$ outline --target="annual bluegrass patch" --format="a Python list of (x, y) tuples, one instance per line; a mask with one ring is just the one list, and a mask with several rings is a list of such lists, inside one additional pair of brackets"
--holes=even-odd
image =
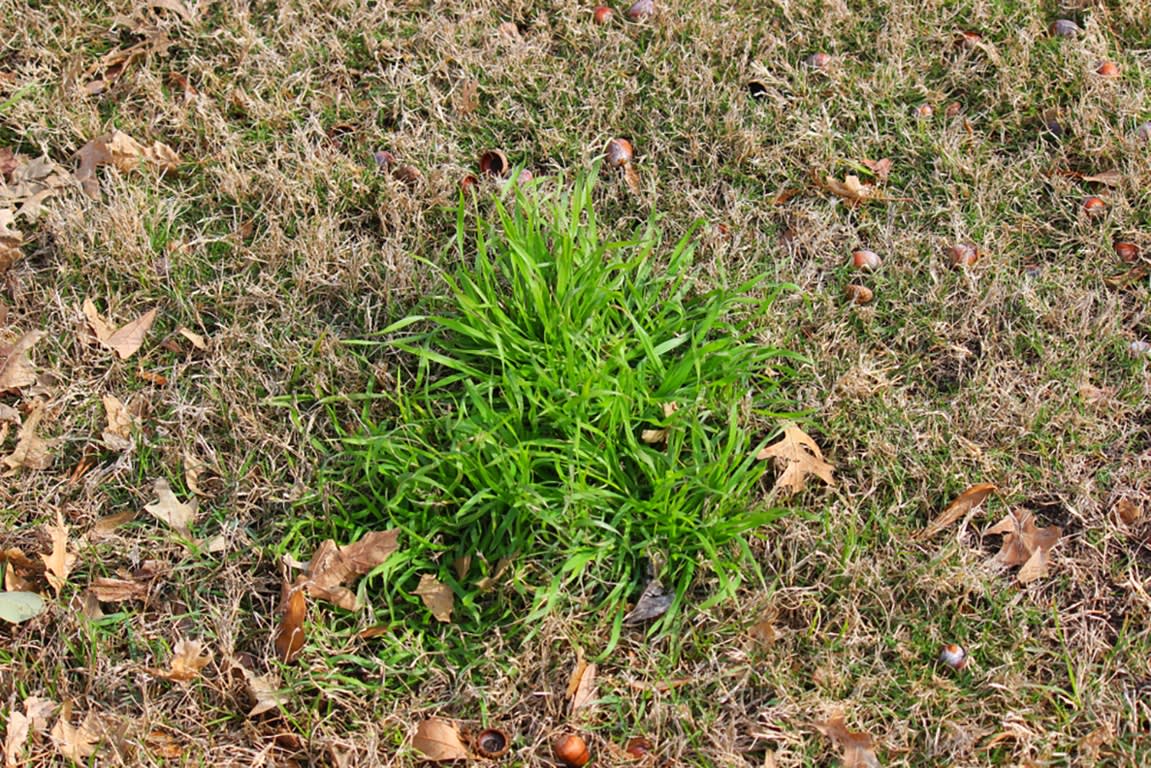
[(678, 612), (688, 587), (706, 579), (711, 601), (731, 595), (750, 561), (747, 536), (784, 512), (756, 500), (766, 465), (753, 457), (770, 436), (755, 426), (789, 408), (785, 390), (795, 355), (754, 338), (753, 329), (780, 289), (755, 280), (729, 287), (725, 276), (702, 283), (689, 234), (667, 249), (654, 222), (632, 241), (604, 242), (591, 205), (591, 182), (580, 181), (570, 191), (544, 192), (539, 185), (520, 191), (472, 228), (462, 205), (454, 243), (456, 268), (442, 275), (447, 294), (426, 300), (425, 310), (392, 324), (375, 339), (360, 343), (366, 355), (400, 363), (391, 392), (367, 394), (363, 432), (343, 438), (338, 459), (327, 470), (329, 496), (335, 500), (334, 524), (349, 531), (398, 527), (404, 548), (386, 564), (385, 589), (392, 611), (409, 613), (418, 577), (430, 573), (453, 588), (459, 620), (487, 623), (549, 612), (564, 598), (609, 611), (618, 628), (628, 601), (654, 576), (678, 595), (665, 623)]

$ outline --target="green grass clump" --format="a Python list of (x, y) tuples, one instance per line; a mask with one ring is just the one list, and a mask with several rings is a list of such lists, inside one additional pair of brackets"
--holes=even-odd
[[(733, 287), (701, 288), (688, 235), (665, 254), (654, 223), (632, 242), (603, 242), (591, 206), (591, 182), (581, 181), (569, 192), (545, 193), (537, 186), (517, 192), (511, 205), (496, 204), (491, 222), (481, 219), (473, 235), (461, 207), (457, 227), (458, 268), (444, 279), (449, 295), (429, 299), (429, 313), (410, 316), (385, 329), (378, 344), (409, 364), (389, 400), (388, 416), (343, 443), (354, 468), (346, 477), (341, 513), (350, 527), (402, 528), (406, 548), (386, 577), (396, 592), (409, 595), (418, 575), (431, 572), (453, 587), (466, 612), (485, 618), (479, 586), (509, 561), (515, 566), (499, 580), (543, 614), (564, 594), (578, 589), (591, 604), (621, 608), (653, 571), (678, 594), (669, 621), (697, 573), (714, 576), (713, 600), (731, 594), (739, 581), (747, 534), (783, 513), (755, 502), (765, 465), (753, 457), (768, 435), (754, 433), (753, 421), (785, 409), (790, 353), (755, 340), (750, 331), (780, 289), (755, 280)], [(648, 431), (667, 430), (659, 440)]]

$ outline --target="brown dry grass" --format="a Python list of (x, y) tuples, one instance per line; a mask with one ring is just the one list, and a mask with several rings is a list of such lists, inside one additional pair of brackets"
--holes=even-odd
[[(607, 174), (596, 193), (613, 235), (626, 234), (656, 211), (673, 237), (703, 217), (703, 256), (737, 274), (767, 272), (802, 289), (779, 305), (762, 338), (811, 356), (795, 395), (842, 478), (838, 488), (798, 498), (800, 515), (767, 531), (757, 547), (767, 583), (749, 586), (738, 602), (689, 617), (679, 637), (652, 640), (630, 633), (600, 666), (601, 704), (583, 727), (606, 765), (629, 734), (646, 733), (671, 764), (734, 765), (829, 765), (834, 751), (810, 724), (843, 707), (851, 727), (874, 734), (884, 765), (1145, 765), (1151, 642), (1151, 514), (1128, 526), (1111, 512), (1118, 498), (1151, 502), (1148, 358), (1130, 355), (1127, 343), (1150, 337), (1147, 281), (1108, 291), (1102, 278), (1121, 270), (1110, 249), (1117, 236), (1151, 247), (1149, 148), (1133, 132), (1147, 118), (1151, 11), (1137, 3), (1082, 3), (1076, 8), (993, 2), (663, 3), (655, 21), (593, 26), (589, 7), (558, 3), (195, 3), (188, 21), (161, 9), (64, 3), (7, 4), (0, 60), (0, 145), (67, 164), (83, 143), (110, 128), (172, 145), (186, 162), (178, 177), (100, 169), (101, 200), (65, 190), (26, 231), (25, 258), (5, 276), (3, 342), (35, 328), (48, 332), (33, 354), (42, 383), (1, 399), (21, 409), (42, 400), (55, 463), (0, 479), (6, 547), (46, 553), (45, 526), (63, 512), (80, 559), (46, 616), (1, 631), (0, 692), (10, 713), (31, 695), (71, 705), (74, 725), (92, 713), (110, 735), (94, 763), (410, 765), (404, 742), (421, 714), (498, 722), (516, 734), (515, 761), (541, 765), (566, 717), (562, 697), (577, 645), (596, 655), (607, 638), (577, 602), (523, 643), (467, 636), (476, 666), (459, 670), (415, 628), (373, 641), (358, 639), (356, 619), (317, 613), (302, 660), (281, 671), (271, 657), (282, 541), (307, 539), (309, 513), (291, 505), (313, 487), (330, 419), (306, 408), (296, 421), (273, 398), (361, 391), (388, 370), (364, 370), (339, 342), (383, 327), (430, 286), (412, 255), (438, 255), (454, 223), (457, 181), (490, 146), (540, 174), (572, 177), (617, 134), (636, 144), (642, 196)], [(148, 504), (154, 478), (168, 476), (185, 499), (184, 471), (203, 462), (200, 536), (224, 535), (224, 552), (192, 551), (144, 517), (104, 538), (89, 533), (97, 518)], [(985, 563), (1000, 543), (979, 531), (1010, 508), (1026, 508), (1065, 530), (1047, 577), (1023, 588)], [(896, 160), (887, 190), (915, 202), (850, 208), (810, 186), (810, 171), (839, 178), (880, 156)], [(157, 305), (161, 314), (140, 355), (125, 362), (86, 342), (81, 303), (88, 296), (120, 324)], [(147, 601), (105, 606), (98, 620), (80, 606), (88, 582), (153, 560), (161, 573)], [(174, 41), (167, 53), (139, 59), (97, 97), (84, 95), (84, 72), (107, 51), (135, 42), (155, 27)], [(985, 515), (926, 542), (912, 538), (954, 494), (976, 481), (1000, 485)], [(882, 254), (874, 305), (852, 308), (842, 298), (850, 249), (862, 243)], [(143, 426), (128, 452), (100, 447), (105, 394), (140, 404)], [(156, 679), (180, 637), (207, 641), (215, 661), (190, 684)], [(290, 693), (281, 713), (252, 718), (240, 666), (277, 675)], [(1100, 221), (1078, 210), (1091, 185), (1053, 171), (1099, 172), (1111, 167), (1124, 175)], [(383, 147), (422, 171), (411, 187), (375, 171), (370, 153)], [(987, 256), (966, 273), (949, 269), (943, 249), (959, 239), (979, 242)], [(967, 645), (973, 667), (959, 676), (934, 661), (940, 644)], [(1045, 28), (1061, 12), (1083, 22), (1082, 38), (1055, 42)], [(32, 739), (22, 765), (60, 761), (49, 737)], [(760, 648), (746, 628), (767, 616), (779, 638)], [(1057, 110), (1066, 137), (1050, 142), (1040, 131), (1046, 110)], [(984, 42), (969, 51), (952, 45), (956, 29), (980, 29)], [(803, 58), (820, 49), (836, 57), (825, 73), (806, 70)], [(1113, 82), (1092, 74), (1099, 59), (1117, 60), (1123, 76)], [(175, 332), (183, 326), (210, 340), (202, 353)], [(790, 186), (807, 190), (781, 206), (771, 200)], [(765, 85), (762, 99), (747, 98), (751, 78)], [(921, 102), (936, 109), (927, 120), (910, 115)], [(139, 369), (165, 375), (162, 386), (140, 378)]]

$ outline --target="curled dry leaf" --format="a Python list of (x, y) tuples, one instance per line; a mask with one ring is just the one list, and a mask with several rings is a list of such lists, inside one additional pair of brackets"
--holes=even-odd
[(874, 185), (862, 183), (857, 175), (847, 175), (842, 182), (830, 176), (826, 176), (821, 179), (817, 176), (816, 183), (819, 187), (843, 199), (853, 206), (869, 202), (910, 202), (911, 198), (888, 196), (878, 191)]
[(1062, 529), (1055, 526), (1040, 528), (1036, 526), (1034, 516), (1029, 510), (1012, 511), (996, 524), (987, 530), (986, 534), (1002, 534), (1004, 537), (1001, 550), (993, 559), (1008, 566), (1021, 565), (1016, 579), (1022, 584), (1026, 584), (1045, 575), (1050, 551), (1062, 535)]
[(357, 596), (347, 587), (351, 582), (370, 571), (381, 563), (398, 548), (398, 530), (368, 533), (356, 542), (340, 547), (332, 540), (327, 540), (318, 547), (308, 566), (308, 576), (304, 586), (311, 597), (327, 601), (351, 611), (358, 608)]
[[(641, 440), (646, 443), (651, 444), (661, 444), (666, 442), (668, 434), (668, 428), (659, 428), (655, 429), (646, 429), (641, 432)], [(664, 403), (662, 407), (663, 415), (666, 420), (678, 411), (678, 405), (675, 401)]]
[(37, 376), (34, 368), (28, 357), (28, 353), (35, 344), (44, 336), (43, 332), (37, 331), (32, 331), (24, 334), (12, 344), (0, 343), (0, 392), (19, 389), (30, 386), (36, 382)]
[(51, 442), (41, 438), (35, 433), (44, 414), (43, 404), (37, 401), (33, 410), (24, 421), (20, 429), (18, 441), (11, 454), (1, 461), (10, 469), (5, 475), (12, 475), (20, 469), (45, 469), (51, 465), (53, 458), (49, 453)]
[(1113, 507), (1114, 512), (1122, 522), (1127, 525), (1131, 525), (1137, 522), (1142, 515), (1142, 510), (1141, 506), (1131, 499), (1127, 497), (1123, 497), (1118, 500)]
[(211, 662), (213, 655), (212, 650), (198, 641), (179, 640), (174, 647), (169, 669), (165, 671), (153, 669), (147, 670), (156, 677), (178, 682), (188, 682), (199, 677), (204, 667)]
[(150, 584), (148, 580), (98, 577), (89, 585), (89, 589), (98, 601), (105, 603), (115, 603), (147, 599), (150, 589)]
[(139, 422), (135, 414), (117, 398), (111, 395), (104, 395), (103, 402), (106, 411), (107, 425), (100, 436), (106, 448), (116, 451), (123, 451), (129, 449), (132, 445), (132, 432), (138, 428)]
[(31, 720), (25, 714), (13, 709), (9, 716), (6, 731), (4, 747), (5, 768), (14, 768), (21, 764), (21, 755), (30, 733)]
[(879, 183), (883, 183), (888, 179), (892, 166), (893, 162), (891, 158), (885, 158), (875, 161), (865, 158), (860, 162), (872, 172)]
[(62, 712), (60, 718), (52, 728), (50, 734), (55, 747), (60, 754), (78, 765), (88, 765), (88, 759), (95, 754), (102, 739), (98, 720), (91, 711), (80, 726), (71, 726), (67, 712)]
[(154, 492), (157, 497), (156, 501), (145, 506), (146, 511), (182, 534), (188, 537), (190, 525), (196, 520), (198, 501), (195, 497), (187, 504), (180, 502), (171, 489), (166, 479), (160, 478), (154, 482)]
[(115, 352), (122, 360), (131, 357), (141, 346), (146, 334), (156, 318), (157, 310), (152, 309), (134, 320), (115, 330), (100, 315), (92, 299), (86, 298), (82, 310), (96, 338), (100, 345)]
[(834, 466), (824, 460), (822, 452), (814, 440), (795, 425), (785, 425), (784, 434), (780, 441), (764, 448), (756, 455), (757, 460), (773, 459), (782, 472), (777, 478), (774, 487), (789, 495), (802, 491), (805, 487), (808, 475), (814, 475), (829, 485), (834, 485)]
[(155, 142), (150, 146), (143, 145), (118, 129), (90, 140), (77, 154), (79, 165), (74, 175), (88, 197), (99, 198), (99, 185), (94, 173), (99, 166), (111, 165), (125, 173), (136, 170), (143, 162), (159, 169), (162, 173), (175, 171), (179, 164), (179, 157), (170, 147), (160, 142)]
[(69, 538), (68, 533), (68, 528), (65, 524), (61, 512), (57, 509), (55, 525), (45, 526), (45, 530), (49, 535), (52, 545), (51, 553), (41, 556), (45, 565), (45, 575), (50, 585), (58, 595), (63, 587), (77, 559), (77, 554), (68, 551)]
[(420, 722), (411, 744), (424, 760), (434, 762), (447, 762), (468, 759), (469, 754), (457, 727), (453, 722), (439, 718), (429, 718)]
[(675, 593), (667, 591), (659, 579), (654, 577), (649, 580), (634, 607), (624, 617), (623, 624), (628, 626), (640, 624), (655, 619), (667, 612), (674, 601)]
[(44, 156), (32, 160), (20, 155), (14, 155), (9, 149), (7, 156), (9, 162), (5, 164), (4, 150), (0, 150), (0, 170), (9, 169), (0, 180), (0, 209), (13, 209), (16, 217), (34, 219), (40, 214), (42, 203), (60, 189), (74, 183), (71, 174)]
[(873, 740), (870, 734), (863, 732), (853, 732), (848, 729), (842, 714), (838, 714), (823, 722), (814, 724), (816, 728), (842, 750), (841, 760), (843, 768), (877, 768), (881, 765), (875, 753)]
[(454, 605), (454, 594), (450, 587), (429, 574), (422, 574), (419, 585), (413, 594), (419, 595), (428, 609), (439, 622), (450, 623)]
[(981, 483), (967, 488), (957, 497), (922, 531), (921, 536), (925, 538), (932, 537), (966, 515), (973, 509), (979, 506), (989, 495), (997, 490), (993, 484)]
[(307, 614), (307, 605), (301, 577), (294, 586), (284, 583), (283, 587), (282, 616), (274, 637), (274, 645), (279, 659), (285, 663), (292, 663), (303, 647), (305, 642), (304, 622)]
[(573, 672), (568, 689), (568, 697), (570, 701), (570, 711), (573, 716), (582, 710), (590, 709), (597, 697), (596, 682), (596, 664), (586, 662), (580, 657)]
[(11, 266), (23, 256), (21, 248), (23, 241), (23, 233), (14, 227), (15, 212), (7, 208), (0, 208), (0, 277), (4, 274)]
[(1081, 176), (1083, 181), (1102, 184), (1106, 186), (1113, 187), (1119, 186), (1122, 182), (1122, 174), (1116, 169), (1110, 169), (1097, 174)]

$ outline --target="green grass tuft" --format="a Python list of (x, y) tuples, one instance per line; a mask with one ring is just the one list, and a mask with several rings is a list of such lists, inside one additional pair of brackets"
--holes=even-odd
[[(414, 314), (390, 326), (369, 346), (400, 354), (408, 367), (388, 399), (388, 416), (343, 441), (344, 459), (333, 466), (341, 527), (402, 529), (406, 548), (387, 573), (391, 599), (416, 601), (410, 594), (420, 573), (432, 573), (453, 587), (464, 613), (484, 622), (508, 618), (489, 611), (479, 586), (512, 563), (499, 580), (520, 596), (496, 610), (518, 610), (529, 600), (536, 618), (552, 609), (563, 595), (578, 591), (591, 605), (612, 607), (619, 622), (627, 599), (654, 573), (678, 596), (664, 621), (670, 621), (697, 574), (714, 578), (713, 601), (733, 594), (748, 559), (745, 535), (785, 512), (754, 501), (766, 466), (753, 457), (765, 440), (750, 425), (789, 407), (783, 391), (793, 354), (755, 341), (750, 332), (781, 288), (755, 280), (730, 288), (702, 288), (695, 271), (690, 233), (666, 252), (654, 222), (631, 242), (604, 242), (597, 231), (589, 181), (579, 181), (570, 192), (544, 193), (538, 185), (523, 190), (470, 232), (461, 206), (455, 243), (461, 265), (444, 279), (448, 295), (430, 299), (428, 314)], [(646, 430), (666, 430), (666, 438), (655, 440)]]

